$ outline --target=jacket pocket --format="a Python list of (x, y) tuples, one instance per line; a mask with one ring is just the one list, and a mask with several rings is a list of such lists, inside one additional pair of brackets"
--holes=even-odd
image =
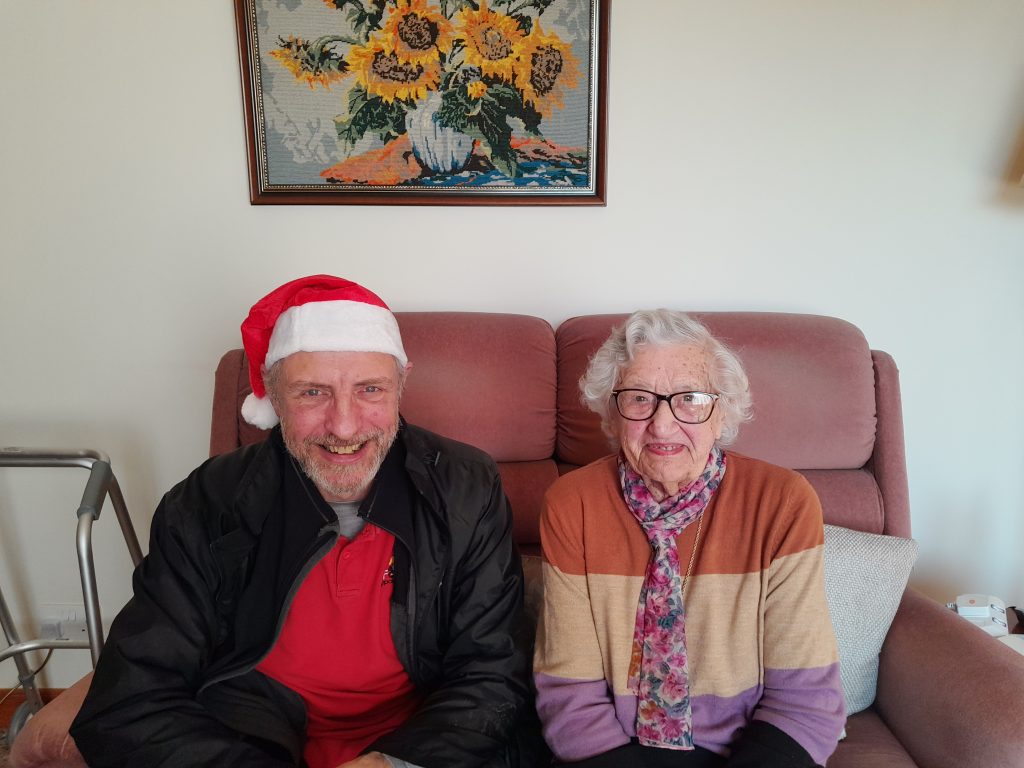
[(242, 529), (235, 529), (210, 544), (211, 551), (218, 570), (219, 579), (214, 596), (217, 619), (217, 634), (214, 646), (219, 646), (227, 637), (232, 627), (239, 598), (249, 577), (249, 572), (256, 539), (248, 532)]

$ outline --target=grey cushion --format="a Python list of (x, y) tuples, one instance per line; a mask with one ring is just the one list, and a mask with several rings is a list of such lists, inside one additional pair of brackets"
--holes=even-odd
[(895, 614), (917, 556), (917, 545), (915, 540), (861, 532), (825, 524), (825, 550), (824, 561), (826, 596), (838, 643), (842, 684), (849, 716), (871, 705), (875, 698), (879, 652)]

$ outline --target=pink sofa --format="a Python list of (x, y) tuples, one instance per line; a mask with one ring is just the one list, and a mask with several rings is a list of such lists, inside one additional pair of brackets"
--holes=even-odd
[[(521, 315), (440, 312), (397, 313), (408, 355), (414, 365), (402, 409), (407, 420), (483, 448), (497, 459), (515, 515), (514, 535), (524, 555), (530, 605), (540, 600), (537, 520), (544, 491), (557, 476), (609, 452), (596, 418), (579, 403), (577, 383), (590, 355), (624, 315), (593, 315), (568, 319), (555, 330), (543, 319)], [(695, 314), (739, 353), (748, 369), (754, 400), (755, 419), (742, 427), (735, 450), (802, 471), (821, 497), (827, 523), (862, 531), (910, 537), (910, 517), (898, 372), (890, 355), (870, 349), (859, 329), (836, 318), (793, 314), (719, 312)], [(1024, 733), (1019, 725), (1024, 695), (1024, 659), (933, 601), (907, 589), (882, 649), (875, 705), (847, 720), (847, 736), (828, 763), (829, 768), (1024, 765)], [(82, 682), (51, 703), (25, 727), (12, 752), (15, 767), (81, 764), (65, 733), (86, 689)], [(263, 438), (263, 433), (240, 420), (239, 405), (249, 390), (243, 351), (226, 352), (217, 369), (211, 435), (211, 456)]]

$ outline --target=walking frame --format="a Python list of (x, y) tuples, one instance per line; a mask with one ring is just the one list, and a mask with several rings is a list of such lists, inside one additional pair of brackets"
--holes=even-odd
[(24, 690), (25, 701), (15, 712), (7, 731), (7, 741), (11, 745), (18, 732), (28, 719), (42, 708), (43, 704), (35, 679), (36, 672), (31, 670), (24, 654), (34, 651), (62, 649), (90, 649), (93, 667), (97, 663), (104, 641), (92, 546), (92, 523), (99, 518), (105, 498), (109, 495), (134, 566), (138, 566), (142, 558), (142, 553), (117, 480), (113, 473), (108, 456), (101, 451), (88, 449), (45, 449), (10, 447), (0, 449), (0, 467), (80, 467), (90, 471), (77, 514), (76, 545), (84, 604), (88, 641), (65, 638), (39, 638), (22, 641), (1, 588), (0, 593), (0, 624), (9, 646), (0, 653), (0, 662), (13, 657), (18, 671), (19, 683)]

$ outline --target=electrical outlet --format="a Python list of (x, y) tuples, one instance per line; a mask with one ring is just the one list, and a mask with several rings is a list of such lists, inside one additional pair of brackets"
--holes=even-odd
[(61, 622), (50, 618), (46, 618), (41, 622), (40, 633), (40, 638), (48, 640), (55, 639), (59, 639), (61, 636)]
[(58, 639), (87, 640), (88, 636), (84, 606), (80, 604), (61, 604), (44, 604), (40, 606), (41, 621), (40, 619), (41, 637), (47, 639)]

